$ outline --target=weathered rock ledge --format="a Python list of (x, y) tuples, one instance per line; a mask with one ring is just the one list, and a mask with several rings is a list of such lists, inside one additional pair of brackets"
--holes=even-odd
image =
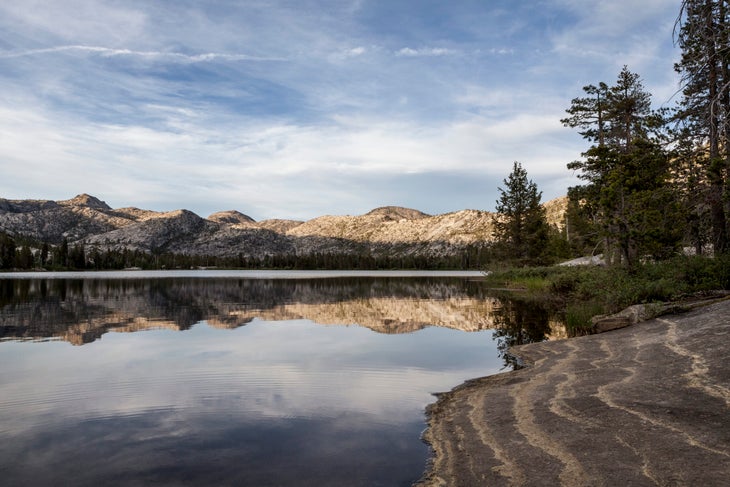
[(432, 467), (418, 485), (436, 486), (531, 485), (602, 486), (625, 485), (726, 485), (730, 468), (730, 300), (724, 300), (680, 314), (666, 315), (607, 333), (554, 342), (546, 342), (515, 347), (514, 352), (529, 366), (523, 369), (470, 381), (443, 395), (429, 409), (429, 427), (424, 436), (435, 452)]

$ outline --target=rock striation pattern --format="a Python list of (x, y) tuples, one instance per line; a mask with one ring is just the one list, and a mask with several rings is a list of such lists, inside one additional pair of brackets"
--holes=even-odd
[(432, 467), (420, 484), (429, 486), (526, 485), (604, 486), (625, 485), (726, 485), (730, 464), (730, 299), (680, 315), (670, 315), (607, 333), (554, 342), (545, 342), (515, 347), (514, 352), (526, 362), (528, 368), (471, 381), (444, 395), (430, 408), (429, 428), (424, 436), (436, 452)]
[[(71, 243), (82, 243), (102, 250), (124, 248), (149, 252), (171, 252), (192, 255), (263, 257), (267, 255), (309, 255), (317, 253), (349, 253), (397, 256), (443, 256), (456, 255), (468, 246), (480, 246), (492, 241), (492, 213), (476, 210), (466, 210), (434, 216), (411, 209), (391, 206), (378, 208), (360, 216), (322, 216), (305, 222), (290, 220), (266, 220), (259, 222), (235, 210), (219, 212), (203, 218), (187, 210), (158, 212), (131, 207), (114, 209), (94, 196), (83, 194), (72, 199), (61, 201), (0, 199), (0, 231), (58, 245), (65, 239)], [(562, 217), (560, 202), (545, 203), (556, 222)]]

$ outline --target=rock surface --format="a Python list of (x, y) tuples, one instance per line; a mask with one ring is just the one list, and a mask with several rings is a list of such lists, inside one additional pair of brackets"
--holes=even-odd
[(248, 216), (237, 211), (233, 210), (229, 210), (215, 213), (210, 215), (207, 219), (214, 222), (225, 224), (242, 225), (247, 226), (251, 224), (255, 224), (255, 220)]
[(547, 220), (562, 230), (564, 227), (564, 217), (568, 204), (568, 196), (563, 196), (561, 197), (555, 198), (544, 203), (543, 206), (545, 209)]
[(430, 408), (429, 428), (424, 436), (435, 450), (433, 467), (419, 484), (431, 486), (531, 485), (602, 486), (627, 485), (727, 485), (730, 459), (730, 299), (681, 314), (665, 316), (603, 334), (515, 347), (514, 352), (528, 364), (527, 368), (471, 381), (444, 395)]

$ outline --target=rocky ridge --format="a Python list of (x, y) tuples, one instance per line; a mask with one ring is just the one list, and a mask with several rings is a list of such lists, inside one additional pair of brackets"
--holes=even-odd
[[(114, 209), (101, 200), (86, 193), (71, 199), (61, 201), (39, 200), (0, 200), (0, 231), (58, 245), (65, 239), (72, 243), (81, 243), (104, 250), (125, 248), (150, 252), (158, 251), (197, 255), (262, 257), (266, 255), (310, 255), (316, 253), (370, 253), (374, 254), (435, 256), (454, 255), (471, 245), (484, 245), (492, 240), (492, 213), (476, 210), (467, 210), (432, 216), (413, 209), (390, 206), (378, 208), (359, 216), (321, 216), (305, 222), (290, 220), (266, 220), (258, 222), (236, 210), (217, 212), (205, 219), (187, 210), (157, 212), (133, 207)], [(560, 224), (567, 200), (561, 197), (545, 204), (553, 224)]]
[(227, 224), (247, 226), (255, 224), (255, 220), (246, 215), (234, 210), (227, 211), (222, 211), (210, 215), (207, 219), (211, 221), (223, 224)]

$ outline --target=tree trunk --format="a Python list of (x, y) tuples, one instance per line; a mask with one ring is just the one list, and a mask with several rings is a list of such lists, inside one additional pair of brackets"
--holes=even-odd
[(724, 225), (720, 245), (720, 253), (730, 252), (730, 238), (728, 232), (727, 209), (725, 205), (728, 200), (728, 182), (730, 163), (730, 22), (728, 22), (728, 1), (720, 1), (719, 20), (720, 46), (723, 46), (720, 54), (721, 72), (721, 98), (723, 118), (722, 131), (722, 144), (724, 151), (719, 177), (721, 197), (720, 205), (724, 206), (722, 216), (718, 215), (718, 225)]
[(725, 161), (720, 152), (720, 129), (722, 124), (720, 114), (722, 106), (720, 88), (722, 81), (720, 77), (721, 70), (716, 48), (718, 37), (713, 20), (714, 0), (705, 0), (705, 38), (708, 62), (709, 114), (709, 152), (710, 160), (708, 172), (708, 177), (710, 184), (709, 201), (713, 231), (713, 244), (715, 254), (721, 254), (727, 252), (728, 248), (727, 227), (723, 198), (724, 194), (724, 172)]

